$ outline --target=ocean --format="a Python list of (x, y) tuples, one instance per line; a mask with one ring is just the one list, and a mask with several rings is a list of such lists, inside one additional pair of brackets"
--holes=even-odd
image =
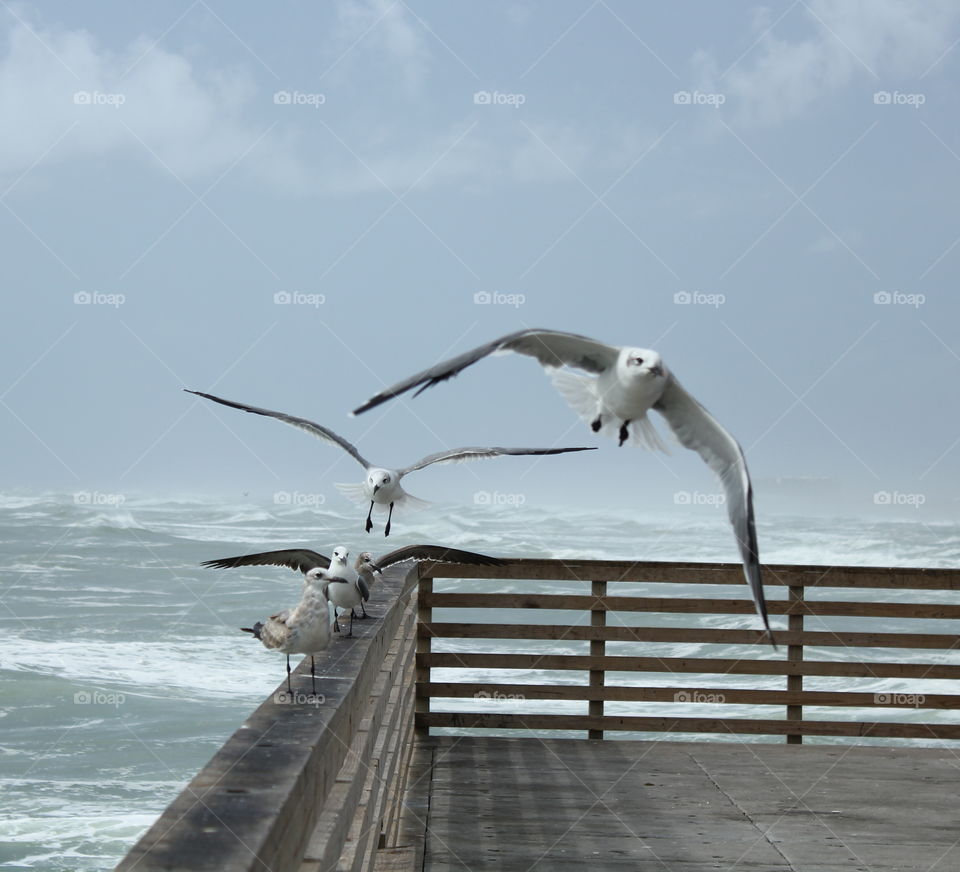
[[(283, 678), (283, 660), (238, 632), (237, 628), (296, 601), (300, 577), (277, 567), (220, 572), (199, 567), (202, 560), (302, 544), (326, 553), (337, 545), (383, 552), (413, 542), (433, 542), (500, 555), (585, 559), (736, 560), (733, 538), (721, 513), (699, 512), (667, 518), (508, 505), (445, 506), (395, 519), (394, 534), (385, 542), (378, 527), (367, 537), (359, 514), (332, 512), (323, 506), (201, 499), (157, 500), (86, 492), (79, 494), (0, 494), (0, 775), (4, 803), (0, 825), (0, 868), (95, 870), (111, 868), (200, 767)], [(757, 527), (764, 562), (939, 567), (960, 567), (960, 523), (767, 516)], [(706, 616), (708, 625), (755, 626), (755, 618)], [(664, 650), (673, 656), (702, 654), (700, 645), (670, 645)], [(913, 592), (911, 601), (956, 601), (936, 592)], [(930, 632), (958, 632), (956, 622), (929, 621)], [(897, 658), (930, 658), (929, 652), (897, 652)], [(930, 691), (949, 692), (949, 682), (930, 682)], [(538, 618), (546, 622), (570, 619), (546, 612)], [(938, 662), (960, 662), (960, 656), (938, 655)], [(581, 653), (576, 643), (553, 649)], [(897, 692), (897, 682), (885, 682), (881, 689)], [(649, 614), (636, 622), (664, 620)]]

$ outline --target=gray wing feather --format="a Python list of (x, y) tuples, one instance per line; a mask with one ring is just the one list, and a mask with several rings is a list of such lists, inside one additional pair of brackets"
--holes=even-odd
[(653, 407), (663, 416), (682, 445), (697, 452), (718, 476), (724, 488), (729, 519), (733, 527), (741, 556), (746, 580), (750, 587), (757, 611), (769, 635), (770, 630), (761, 576), (752, 497), (752, 487), (744, 455), (740, 446), (731, 434), (670, 375), (661, 397)]
[(363, 601), (369, 601), (369, 588), (361, 574), (357, 577), (357, 585)]
[(465, 447), (435, 453), (425, 457), (416, 463), (399, 471), (401, 475), (438, 463), (452, 463), (503, 456), (544, 455), (562, 454), (570, 452), (596, 449), (591, 447), (553, 448), (548, 449), (530, 448), (474, 447)]
[(556, 368), (566, 365), (598, 374), (616, 363), (620, 349), (577, 334), (537, 329), (528, 329), (507, 335), (429, 368), (384, 390), (353, 411), (354, 415), (360, 414), (392, 398), (418, 387), (417, 395), (427, 388), (453, 377), (468, 366), (497, 351), (510, 351), (534, 357), (545, 367)]
[(366, 469), (371, 465), (359, 453), (355, 446), (342, 437), (330, 430), (314, 422), (283, 413), (247, 405), (217, 397), (206, 393), (185, 389), (189, 393), (203, 397), (219, 404), (251, 413), (274, 418), (311, 434), (329, 443), (335, 444), (344, 450)]
[(409, 560), (421, 561), (428, 560), (439, 562), (464, 563), (474, 565), (505, 565), (503, 560), (474, 552), (434, 545), (414, 545), (403, 547), (388, 553), (371, 565), (375, 569), (383, 570), (390, 566)]
[(286, 549), (274, 551), (206, 561), (202, 562), (201, 566), (221, 569), (264, 565), (285, 566), (305, 574), (312, 569), (319, 567), (325, 569), (329, 568), (331, 562), (327, 557), (309, 549)]

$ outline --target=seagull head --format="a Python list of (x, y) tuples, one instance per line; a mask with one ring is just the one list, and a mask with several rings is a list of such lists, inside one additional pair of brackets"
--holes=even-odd
[(374, 558), (371, 552), (365, 551), (360, 553), (357, 557), (355, 565), (355, 569), (359, 572), (361, 569), (368, 568), (375, 572), (378, 572), (382, 574), (382, 570), (374, 565)]
[(332, 552), (334, 561), (343, 564), (345, 564), (349, 555), (348, 550), (342, 546), (338, 546)]
[(325, 588), (329, 581), (326, 577), (325, 570), (320, 567), (316, 567), (309, 570), (305, 575), (305, 582), (309, 584), (314, 584), (319, 585)]
[(388, 470), (380, 469), (373, 469), (368, 475), (367, 482), (373, 493), (375, 494), (382, 488), (391, 484), (392, 480), (392, 475)]
[(653, 350), (641, 348), (623, 348), (620, 355), (620, 366), (630, 377), (646, 376), (663, 377), (666, 371), (661, 356)]

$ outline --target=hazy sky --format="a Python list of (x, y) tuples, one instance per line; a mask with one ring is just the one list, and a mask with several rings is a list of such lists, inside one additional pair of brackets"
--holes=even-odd
[(180, 391), (189, 387), (319, 420), (355, 441), (377, 462), (402, 464), (441, 448), (462, 445), (601, 445), (600, 451), (533, 462), (515, 459), (424, 471), (414, 494), (469, 504), (477, 493), (521, 494), (527, 505), (567, 502), (667, 512), (719, 490), (701, 460), (680, 448), (662, 459), (596, 439), (568, 409), (532, 360), (491, 358), (446, 384), (352, 420), (346, 413), (381, 387), (448, 355), (527, 325), (577, 331), (611, 342), (657, 348), (681, 380), (744, 444), (761, 509), (840, 511), (958, 518), (960, 305), (960, 110), (960, 5), (950, 0), (813, 0), (777, 3), (370, 0), (235, 5), (221, 0), (33, 4), (0, 0), (0, 235), (4, 311), (0, 326), (0, 413), (4, 436), (0, 487), (110, 493), (322, 494), (342, 505), (331, 483), (356, 477), (354, 461), (282, 424), (209, 405)]

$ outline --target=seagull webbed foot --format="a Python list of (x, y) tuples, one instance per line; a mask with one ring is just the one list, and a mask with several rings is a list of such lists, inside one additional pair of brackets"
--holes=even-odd
[(622, 423), (619, 432), (619, 446), (617, 447), (622, 447), (623, 445), (629, 438), (628, 425), (631, 421), (626, 421)]
[(601, 416), (598, 415), (594, 421), (590, 425), (593, 432), (596, 433), (600, 431), (602, 424)]

